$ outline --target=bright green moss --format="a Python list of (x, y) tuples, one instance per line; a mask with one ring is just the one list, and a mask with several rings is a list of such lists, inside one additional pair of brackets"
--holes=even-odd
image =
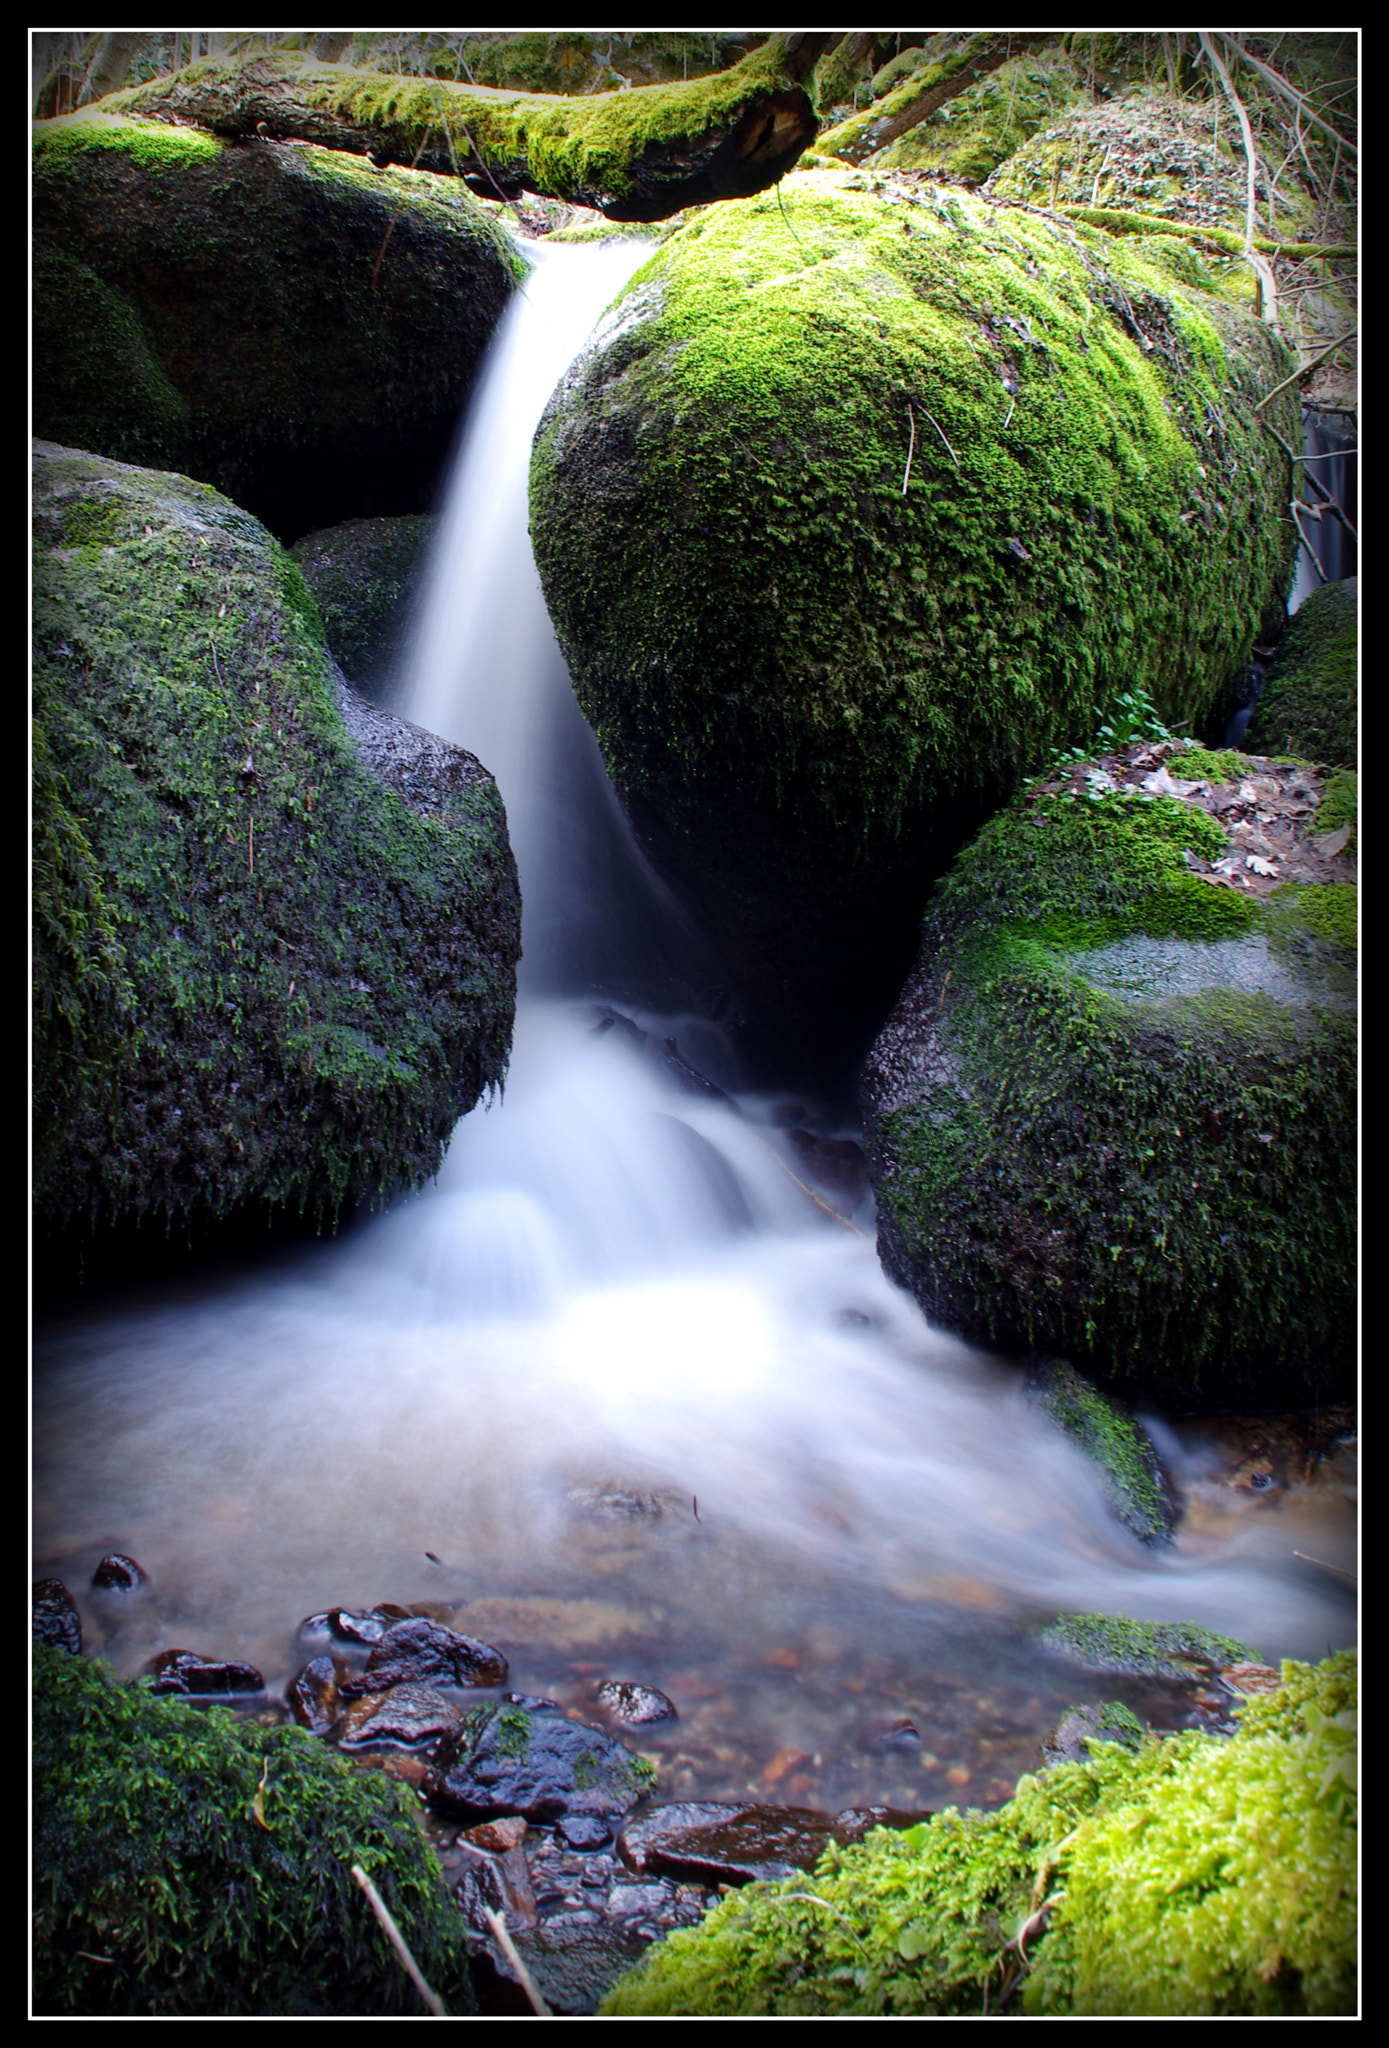
[(1085, 1614), (1060, 1615), (1042, 1634), (1042, 1643), (1093, 1668), (1173, 1678), (1189, 1676), (1193, 1665), (1225, 1666), (1237, 1662), (1259, 1662), (1259, 1652), (1243, 1643), (1190, 1624), (1140, 1623), (1127, 1618)]
[(669, 1935), (617, 1986), (602, 2009), (613, 2016), (870, 2016), (1106, 2013), (1148, 2015), (1353, 2013), (1355, 2006), (1355, 1822), (1344, 1776), (1327, 1786), (1345, 1753), (1343, 1729), (1316, 1729), (1305, 1699), (1306, 1667), (1284, 1665), (1285, 1687), (1228, 1743), (1195, 1732), (1130, 1748), (1099, 1742), (1089, 1760), (1020, 1779), (1013, 1799), (993, 1813), (948, 1809), (902, 1835), (878, 1829), (863, 1845), (828, 1851), (813, 1876), (733, 1892), (696, 1928)]
[(893, 169), (938, 170), (968, 183), (981, 183), (1042, 125), (1056, 119), (1076, 98), (1076, 87), (1065, 66), (1023, 55), (1012, 60), (952, 100), (871, 159), (873, 169), (881, 173)]
[(214, 162), (227, 146), (219, 138), (195, 128), (127, 120), (108, 112), (87, 108), (33, 128), (34, 165), (56, 165), (86, 151), (113, 150), (145, 171), (175, 169)]
[(1094, 708), (1141, 689), (1171, 723), (1202, 717), (1245, 655), (1291, 557), (1283, 512), (1288, 467), (1247, 407), (1285, 368), (1265, 329), (1198, 301), (1126, 255), (1117, 271), (1105, 242), (934, 184), (891, 197), (840, 171), (788, 178), (776, 194), (703, 211), (662, 247), (617, 302), (628, 318), (567, 379), (540, 425), (532, 468), (532, 522), (542, 579), (581, 701), (620, 789), (708, 869), (744, 860), (743, 890), (805, 901), (881, 878), (910, 834), (953, 838), (1054, 747), (1089, 733)]
[(383, 1774), (358, 1770), (296, 1726), (265, 1729), (221, 1710), (154, 1698), (139, 1685), (120, 1686), (104, 1664), (35, 1644), (34, 1804), (35, 2005), (44, 2016), (172, 2018), (415, 2015), (420, 2002), (350, 1874), (360, 1864), (380, 1889), (425, 1974), (458, 2010), (473, 2009), (459, 1916), (451, 1904), (409, 1791)]
[(1042, 1378), (1039, 1405), (1086, 1454), (1102, 1474), (1110, 1501), (1121, 1521), (1145, 1542), (1159, 1543), (1168, 1537), (1175, 1518), (1151, 1440), (1135, 1420), (1060, 1360), (1049, 1361)]

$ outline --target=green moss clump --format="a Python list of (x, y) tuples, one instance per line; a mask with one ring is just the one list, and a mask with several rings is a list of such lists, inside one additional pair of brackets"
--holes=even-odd
[(1354, 1658), (1329, 1660), (1340, 1668), (1331, 1682), (1285, 1664), (1283, 1688), (1227, 1743), (1196, 1732), (1137, 1746), (1098, 1742), (1089, 1760), (1020, 1779), (1013, 1799), (993, 1813), (948, 1809), (902, 1835), (878, 1829), (861, 1845), (827, 1851), (812, 1879), (753, 1886), (730, 1895), (696, 1928), (669, 1935), (615, 1989), (602, 2009), (613, 2016), (867, 2016), (1028, 2014), (1341, 2014), (1355, 2011), (1355, 1819), (1344, 1777), (1327, 1784), (1344, 1755), (1345, 1729), (1315, 1725), (1304, 1692), (1342, 1685)]
[(1062, 1360), (1047, 1361), (1038, 1379), (1039, 1405), (1095, 1464), (1103, 1476), (1110, 1501), (1123, 1524), (1148, 1544), (1159, 1543), (1168, 1539), (1176, 1516), (1151, 1439), (1132, 1417), (1087, 1382)]
[(1260, 1661), (1258, 1651), (1243, 1643), (1189, 1624), (1141, 1623), (1122, 1617), (1077, 1614), (1060, 1616), (1041, 1634), (1044, 1645), (1073, 1657), (1092, 1668), (1176, 1678), (1189, 1676), (1192, 1664), (1224, 1666), (1232, 1663)]
[(1322, 1396), (1353, 1372), (1355, 1048), (1352, 890), (1282, 888), (1262, 904), (1189, 873), (1186, 855), (1210, 862), (1226, 851), (1225, 829), (1196, 802), (1104, 796), (1094, 803), (1059, 799), (1039, 785), (965, 849), (930, 904), (917, 970), (871, 1057), (865, 1079), (868, 1148), (879, 1204), (879, 1246), (891, 1275), (914, 1292), (929, 1316), (979, 1343), (1062, 1354), (1104, 1384), (1163, 1401)]
[(1356, 762), (1358, 707), (1358, 607), (1356, 578), (1345, 583), (1328, 585), (1311, 594), (1293, 617), (1275, 663), (1253, 713), (1245, 742), (1250, 751), (1297, 755), (1312, 761), (1350, 768)]
[(296, 567), (258, 523), (207, 486), (42, 445), (35, 457), (35, 897), (36, 1204), (42, 1230), (90, 1233), (113, 1222), (204, 1225), (238, 1210), (306, 1212), (326, 1223), (350, 1202), (378, 1200), (435, 1172), (456, 1119), (506, 1071), (520, 911), (499, 796), (485, 771), (451, 751), (437, 788), (418, 806), (377, 780), (344, 729), (313, 597)]
[(409, 512), (428, 502), (475, 367), (513, 288), (514, 246), (459, 182), (401, 169), (380, 172), (338, 151), (260, 142), (237, 148), (190, 128), (88, 112), (36, 126), (33, 151), (35, 432), (47, 439), (135, 463), (178, 469), (213, 482), (289, 539), (352, 513)]
[(869, 160), (874, 171), (881, 173), (894, 169), (937, 170), (968, 183), (982, 183), (1041, 126), (1055, 121), (1076, 100), (1078, 88), (1066, 65), (1025, 54), (1006, 63), (940, 109)]
[(298, 1727), (266, 1729), (219, 1709), (154, 1698), (140, 1685), (118, 1685), (104, 1664), (35, 1644), (34, 1773), (35, 2004), (45, 2016), (169, 2018), (412, 2015), (420, 2002), (350, 1873), (358, 1863), (380, 1889), (429, 1982), (458, 2009), (475, 2011), (464, 1953), (462, 1921), (449, 1899), (409, 1791), (382, 1773), (357, 1770)]

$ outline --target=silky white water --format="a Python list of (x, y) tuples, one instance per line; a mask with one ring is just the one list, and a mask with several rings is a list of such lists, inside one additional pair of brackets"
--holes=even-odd
[[(1354, 1609), (1342, 1582), (1292, 1552), (1349, 1566), (1352, 1520), (1339, 1496), (1216, 1518), (1168, 1552), (1148, 1552), (1113, 1519), (1089, 1464), (1025, 1402), (1018, 1374), (932, 1329), (878, 1269), (868, 1213), (835, 1221), (796, 1184), (763, 1100), (724, 1101), (678, 1088), (651, 1049), (665, 1036), (732, 1088), (732, 1069), (707, 1023), (638, 1007), (698, 942), (637, 850), (572, 697), (544, 610), (525, 532), (526, 457), (545, 396), (640, 252), (552, 250), (495, 347), (450, 488), (402, 712), (475, 750), (499, 777), (521, 868), (527, 960), (506, 1097), (462, 1119), (436, 1186), (330, 1244), (241, 1275), (89, 1307), (45, 1335), (37, 1393), (37, 1569), (84, 1589), (103, 1549), (133, 1552), (152, 1577), (149, 1599), (91, 1605), (88, 1636), (126, 1671), (169, 1644), (254, 1660), (277, 1687), (295, 1670), (294, 1624), (317, 1608), (440, 1599), (511, 1657), (511, 1683), (580, 1707), (600, 1676), (629, 1677), (671, 1689), (684, 1718), (657, 1741), (669, 1793), (729, 1794), (756, 1782), (807, 1802), (1004, 1796), (1060, 1704), (1116, 1689), (1032, 1647), (1038, 1618), (1072, 1609), (1197, 1622), (1245, 1640), (1268, 1657), (1320, 1654), (1351, 1639)], [(907, 1710), (923, 1737), (919, 1756), (873, 1757), (854, 1730)], [(599, 996), (637, 1019), (646, 1045), (594, 1008)]]

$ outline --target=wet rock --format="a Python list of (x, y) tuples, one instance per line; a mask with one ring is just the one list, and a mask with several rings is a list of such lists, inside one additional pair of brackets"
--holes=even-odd
[(557, 1837), (569, 1848), (576, 1851), (590, 1851), (599, 1849), (612, 1838), (609, 1824), (599, 1816), (586, 1813), (574, 1813), (562, 1816), (556, 1827)]
[(1136, 1748), (1144, 1737), (1144, 1725), (1128, 1707), (1118, 1702), (1106, 1702), (1099, 1705), (1081, 1705), (1065, 1712), (1042, 1742), (1042, 1762), (1045, 1769), (1062, 1763), (1089, 1761), (1091, 1744), (1097, 1742), (1116, 1742), (1127, 1748)]
[(143, 1669), (155, 1681), (150, 1689), (156, 1694), (225, 1695), (264, 1691), (264, 1678), (254, 1666), (237, 1660), (212, 1660), (182, 1649), (171, 1648), (150, 1659)]
[(665, 1808), (636, 1825), (642, 1831), (634, 1844), (634, 1828), (625, 1829), (620, 1848), (630, 1866), (641, 1871), (711, 1886), (778, 1879), (813, 1868), (835, 1832), (829, 1816), (813, 1810), (770, 1805), (710, 1806), (695, 1803)]
[(134, 1558), (120, 1553), (108, 1553), (99, 1561), (91, 1581), (93, 1588), (107, 1590), (134, 1591), (148, 1584), (148, 1575)]
[(1170, 1487), (1148, 1433), (1121, 1405), (1107, 1397), (1062, 1359), (1043, 1359), (1034, 1364), (1028, 1382), (1030, 1397), (1085, 1454), (1101, 1473), (1110, 1505), (1121, 1522), (1149, 1546), (1169, 1542), (1177, 1517)]
[(325, 1655), (311, 1660), (290, 1682), (286, 1689), (286, 1702), (294, 1719), (314, 1735), (327, 1737), (340, 1719), (342, 1708), (339, 1687), (348, 1675), (348, 1667), (341, 1659)]
[(677, 1718), (677, 1710), (672, 1702), (662, 1691), (627, 1681), (608, 1680), (598, 1686), (596, 1695), (599, 1705), (615, 1720), (629, 1726), (641, 1726)]
[(1271, 1666), (1255, 1663), (1239, 1663), (1227, 1667), (1220, 1675), (1220, 1684), (1238, 1698), (1256, 1697), (1276, 1692), (1283, 1682), (1280, 1671)]
[(32, 1639), (77, 1655), (82, 1646), (80, 1614), (64, 1584), (54, 1577), (34, 1582), (32, 1596)]
[(507, 1658), (487, 1644), (460, 1634), (424, 1616), (397, 1621), (387, 1628), (369, 1657), (364, 1671), (344, 1684), (344, 1695), (380, 1692), (397, 1684), (436, 1682), (463, 1687), (483, 1687), (504, 1684), (508, 1672)]
[(516, 1813), (533, 1822), (553, 1822), (568, 1814), (581, 1812), (607, 1822), (609, 1830), (649, 1791), (655, 1778), (651, 1767), (604, 1732), (550, 1713), (535, 1712), (497, 1702), (476, 1708), (442, 1744), (426, 1783), (426, 1795), (436, 1808), (476, 1821)]
[(434, 1744), (453, 1729), (461, 1718), (461, 1709), (444, 1695), (426, 1684), (404, 1682), (353, 1701), (345, 1710), (337, 1739), (343, 1749), (368, 1749), (384, 1744), (412, 1749)]
[(913, 1722), (909, 1718), (899, 1717), (893, 1720), (872, 1722), (862, 1730), (858, 1745), (872, 1755), (889, 1755), (895, 1752), (913, 1753), (921, 1748), (923, 1738)]
[(528, 1824), (523, 1817), (512, 1815), (468, 1829), (459, 1838), (459, 1850), (494, 1859), (496, 1881), (504, 1903), (502, 1907), (512, 1932), (536, 1927), (539, 1915), (527, 1857), (522, 1846), (528, 1833)]
[(1257, 1652), (1240, 1643), (1194, 1625), (1175, 1623), (1138, 1623), (1127, 1618), (1094, 1615), (1060, 1615), (1039, 1637), (1044, 1646), (1070, 1656), (1093, 1669), (1118, 1671), (1187, 1680), (1235, 1664), (1258, 1661)]
[(384, 1603), (370, 1610), (352, 1610), (336, 1608), (306, 1617), (299, 1625), (297, 1637), (301, 1643), (333, 1642), (369, 1649), (377, 1645), (390, 1627), (411, 1616), (411, 1610), (391, 1603)]
[(799, 1165), (816, 1185), (839, 1198), (847, 1208), (855, 1208), (867, 1192), (868, 1180), (867, 1158), (862, 1146), (853, 1140), (827, 1138), (805, 1129), (793, 1127), (785, 1130), (785, 1137), (794, 1148)]

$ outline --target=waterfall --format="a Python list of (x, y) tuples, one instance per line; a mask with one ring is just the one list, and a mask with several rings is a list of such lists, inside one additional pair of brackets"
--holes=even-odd
[[(257, 1661), (273, 1683), (291, 1675), (297, 1617), (334, 1604), (447, 1599), (509, 1651), (513, 1681), (581, 1708), (595, 1671), (662, 1684), (682, 1676), (720, 1702), (718, 1737), (673, 1763), (666, 1796), (745, 1797), (749, 1754), (789, 1742), (825, 1769), (801, 1798), (937, 1803), (976, 1772), (970, 1797), (1001, 1798), (1034, 1758), (1039, 1725), (1085, 1685), (1069, 1666), (1053, 1676), (1031, 1645), (1030, 1616), (1065, 1608), (1194, 1621), (1249, 1640), (1267, 1656), (1317, 1654), (1352, 1637), (1353, 1605), (1331, 1577), (1292, 1562), (1293, 1549), (1348, 1563), (1345, 1520), (1214, 1513), (1173, 1552), (1147, 1552), (1112, 1518), (1093, 1468), (1027, 1404), (1019, 1374), (933, 1329), (879, 1270), (867, 1206), (837, 1219), (810, 1201), (778, 1149), (776, 1104), (741, 1092), (726, 1048), (688, 991), (710, 975), (698, 941), (640, 855), (579, 713), (542, 602), (524, 525), (531, 434), (551, 386), (641, 252), (549, 250), (495, 346), (449, 485), (402, 711), (473, 749), (499, 777), (518, 857), (524, 903), (522, 996), (506, 1096), (462, 1119), (437, 1184), (334, 1243), (238, 1279), (82, 1312), (46, 1340), (37, 1423), (40, 1569), (77, 1576), (108, 1546), (138, 1555), (159, 1590), (159, 1606), (113, 1619), (103, 1646), (124, 1671), (166, 1641)], [(938, 1783), (925, 1761), (898, 1784), (881, 1756), (849, 1763), (852, 1731), (873, 1701), (921, 1700), (943, 1728), (983, 1685), (1012, 1735)], [(1196, 1485), (1200, 1461), (1169, 1434), (1165, 1445)], [(667, 1044), (720, 1085), (701, 1090)]]

